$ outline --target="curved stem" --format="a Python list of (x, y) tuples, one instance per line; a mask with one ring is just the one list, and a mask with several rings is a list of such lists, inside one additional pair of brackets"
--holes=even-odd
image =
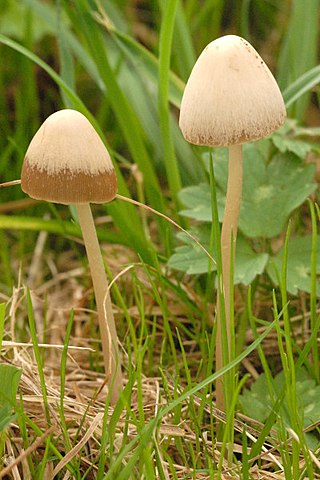
[(90, 206), (89, 204), (76, 205), (78, 217), (82, 232), (90, 268), (93, 285), (95, 294), (103, 353), (105, 372), (107, 378), (107, 382), (111, 391), (110, 399), (112, 404), (116, 403), (122, 390), (122, 380), (121, 365), (118, 347), (118, 340), (112, 308), (111, 299), (108, 290), (108, 283), (104, 265), (94, 223)]
[[(222, 310), (220, 303), (220, 285), (218, 288), (218, 323), (216, 345), (216, 370), (220, 370), (224, 365), (224, 358), (229, 357), (231, 345), (230, 342), (230, 316), (231, 318), (230, 303), (231, 282), (234, 280), (230, 278), (231, 258), (235, 258), (235, 249), (242, 188), (242, 178), (243, 174), (242, 161), (242, 145), (229, 146), (228, 180), (225, 209), (221, 235), (222, 276), (222, 287), (224, 302), (225, 322), (225, 331), (222, 330), (221, 320)], [(217, 381), (217, 407), (223, 410), (225, 409), (222, 385), (221, 381)], [(226, 333), (227, 341), (227, 351), (223, 356), (223, 337)]]

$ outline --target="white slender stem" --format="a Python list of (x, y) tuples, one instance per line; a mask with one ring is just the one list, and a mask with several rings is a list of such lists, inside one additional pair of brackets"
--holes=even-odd
[(112, 386), (110, 399), (112, 404), (116, 403), (122, 390), (122, 380), (121, 365), (118, 347), (118, 340), (112, 308), (111, 299), (108, 290), (108, 283), (104, 265), (94, 223), (90, 206), (89, 204), (81, 204), (76, 207), (86, 249), (96, 300), (103, 353), (105, 371), (109, 388)]
[[(235, 249), (241, 198), (243, 169), (242, 164), (242, 145), (229, 146), (228, 179), (226, 201), (221, 236), (222, 274), (222, 284), (224, 299), (227, 341), (229, 354), (230, 354), (230, 279), (231, 257), (235, 258)], [(223, 366), (222, 343), (222, 337), (223, 333), (221, 329), (221, 308), (219, 300), (220, 295), (218, 291), (218, 313), (217, 317), (218, 321), (216, 348), (216, 370), (220, 370)], [(217, 407), (223, 410), (225, 406), (221, 379), (217, 384)]]

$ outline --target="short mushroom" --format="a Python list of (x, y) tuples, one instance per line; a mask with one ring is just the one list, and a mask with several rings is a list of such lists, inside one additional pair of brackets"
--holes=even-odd
[(86, 249), (96, 298), (105, 370), (109, 387), (113, 385), (110, 394), (111, 404), (116, 402), (122, 389), (122, 378), (117, 336), (106, 274), (89, 203), (105, 203), (114, 199), (117, 189), (117, 179), (111, 159), (105, 146), (90, 122), (80, 112), (69, 109), (64, 109), (56, 112), (48, 117), (35, 134), (27, 150), (22, 168), (21, 181), (21, 189), (32, 198), (63, 204), (74, 204), (76, 208)]
[[(228, 342), (230, 346), (230, 263), (235, 248), (242, 187), (242, 144), (267, 136), (282, 125), (286, 117), (285, 105), (277, 83), (269, 69), (254, 48), (243, 38), (233, 35), (228, 35), (217, 39), (206, 46), (194, 66), (186, 85), (181, 104), (179, 126), (186, 140), (197, 145), (229, 147), (228, 180), (225, 209), (221, 234), (222, 278), (225, 305)], [(218, 370), (222, 367), (221, 340), (221, 328), (219, 316), (219, 300), (218, 302), (218, 325), (216, 355), (216, 366)]]

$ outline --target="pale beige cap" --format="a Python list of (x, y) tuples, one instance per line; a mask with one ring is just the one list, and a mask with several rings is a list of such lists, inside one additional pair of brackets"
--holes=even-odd
[(111, 201), (115, 197), (117, 190), (117, 179), (110, 156), (103, 142), (87, 118), (79, 112), (71, 109), (65, 109), (56, 112), (48, 117), (33, 137), (25, 156), (21, 176), (21, 186), (23, 191), (33, 198), (64, 204), (102, 203)]
[(228, 35), (212, 41), (202, 52), (193, 68), (184, 91), (181, 105), (179, 125), (186, 140), (193, 144), (213, 146), (227, 146), (251, 141), (267, 136), (282, 125), (286, 117), (285, 105), (279, 88), (271, 72), (254, 48), (243, 38), (233, 35)]

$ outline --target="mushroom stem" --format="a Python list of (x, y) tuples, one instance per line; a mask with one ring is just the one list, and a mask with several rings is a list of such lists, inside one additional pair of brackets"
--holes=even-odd
[(91, 210), (89, 202), (88, 204), (80, 204), (76, 205), (77, 212), (87, 254), (95, 294), (99, 323), (103, 354), (105, 370), (108, 385), (111, 389), (110, 400), (113, 405), (116, 403), (122, 390), (122, 380), (121, 365), (118, 347), (118, 341), (110, 295), (108, 291), (108, 283), (104, 265), (98, 240)]
[[(228, 353), (230, 356), (230, 317), (231, 313), (230, 308), (230, 287), (231, 285), (230, 278), (231, 258), (235, 258), (235, 251), (238, 221), (240, 210), (240, 206), (242, 187), (243, 166), (242, 165), (242, 145), (229, 146), (228, 177), (226, 200), (221, 236), (222, 277), (222, 284), (224, 301), (227, 339), (228, 349)], [(223, 366), (222, 342), (222, 338), (221, 317), (220, 292), (218, 292), (218, 316), (217, 314), (218, 323), (216, 345), (216, 371), (220, 370)], [(216, 399), (217, 407), (224, 411), (224, 399), (222, 383), (221, 379), (218, 379), (216, 387)]]

